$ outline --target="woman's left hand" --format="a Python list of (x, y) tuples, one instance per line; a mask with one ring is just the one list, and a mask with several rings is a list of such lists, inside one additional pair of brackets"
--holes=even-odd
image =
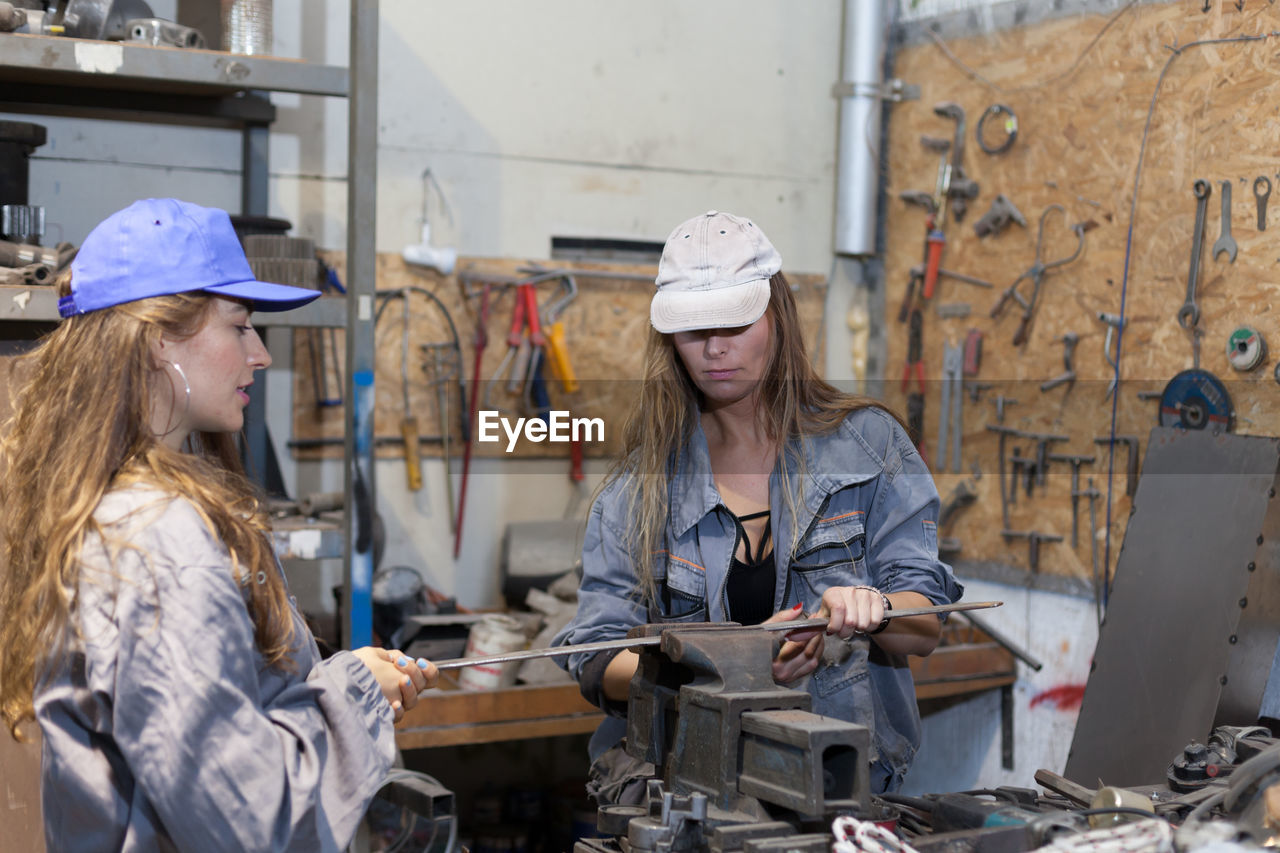
[[(809, 674), (815, 670), (820, 662), (824, 646), (824, 634), (820, 628), (799, 630), (788, 634), (772, 664), (772, 674), (775, 682), (785, 685)], [(799, 606), (775, 614), (765, 621), (766, 624), (790, 621), (806, 617)]]
[(828, 621), (827, 633), (836, 635), (843, 639), (848, 639), (855, 634), (864, 634), (876, 629), (884, 618), (885, 612), (881, 593), (870, 587), (856, 586), (830, 587), (823, 593), (821, 606), (815, 616), (827, 617)]

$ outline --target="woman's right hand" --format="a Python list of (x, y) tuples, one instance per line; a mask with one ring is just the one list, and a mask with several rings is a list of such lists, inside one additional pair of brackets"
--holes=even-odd
[(363, 647), (352, 651), (354, 655), (369, 667), (394, 712), (394, 720), (399, 721), (405, 712), (417, 703), (419, 693), (435, 684), (439, 673), (433, 664), (422, 658), (415, 660), (409, 658), (400, 651), (376, 647)]

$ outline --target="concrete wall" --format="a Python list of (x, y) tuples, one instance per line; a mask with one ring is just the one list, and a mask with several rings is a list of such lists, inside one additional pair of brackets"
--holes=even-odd
[[(719, 208), (753, 216), (779, 247), (787, 269), (819, 273), (831, 270), (837, 105), (830, 88), (840, 74), (841, 4), (744, 0), (632, 3), (561, 0), (448, 3), (437, 0), (385, 0), (381, 3), (377, 247), (391, 253), (418, 241), (424, 206), (424, 170), (430, 170), (444, 193), (426, 198), (434, 245), (454, 245), (464, 254), (546, 258), (552, 234), (662, 240), (676, 223), (704, 209)], [(169, 194), (234, 210), (238, 205), (239, 135), (231, 131), (43, 117), (51, 140), (32, 160), (31, 202), (47, 206), (51, 240), (80, 241), (96, 221), (138, 197)], [(498, 553), (502, 528), (511, 521), (559, 518), (572, 497), (563, 463), (481, 461), (473, 467), (463, 553), (452, 561), (441, 464), (426, 463), (427, 488), (412, 498), (404, 492), (402, 465), (391, 460), (377, 465), (378, 501), (389, 535), (384, 563), (418, 566), (431, 584), (475, 608), (499, 605)], [(270, 213), (293, 221), (296, 233), (337, 249), (345, 246), (346, 102), (275, 94), (279, 118), (271, 138)], [(1080, 678), (1087, 668), (1090, 610), (1041, 593), (982, 593), (1017, 601), (991, 619), (1013, 636), (1022, 636), (1047, 659), (1046, 671), (1021, 685), (1016, 780), (1027, 785), (1036, 766), (1062, 767), (1073, 715), (1030, 708), (1030, 699), (1043, 685)], [(952, 790), (1010, 778), (998, 768), (999, 740), (988, 695), (928, 720), (925, 749), (911, 781), (921, 790)], [(347, 64), (347, 0), (275, 0), (276, 53), (331, 64)], [(277, 361), (268, 376), (269, 418), (287, 481), (297, 493), (339, 487), (340, 465), (292, 464), (283, 445), (290, 431), (288, 336), (275, 332), (269, 342)], [(329, 609), (340, 565), (291, 565), (291, 580), (304, 608)], [(599, 480), (604, 465), (588, 465), (588, 490)]]

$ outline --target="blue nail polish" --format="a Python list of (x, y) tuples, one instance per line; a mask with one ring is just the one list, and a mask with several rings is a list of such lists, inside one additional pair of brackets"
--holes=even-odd
[(419, 658), (416, 662), (420, 669), (426, 669), (428, 665), (428, 661), (423, 658)]
[(401, 667), (406, 666), (408, 662), (405, 657), (402, 656), (397, 659), (397, 666)]

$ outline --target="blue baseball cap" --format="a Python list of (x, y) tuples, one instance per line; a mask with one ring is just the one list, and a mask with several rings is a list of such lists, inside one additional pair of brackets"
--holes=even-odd
[(319, 291), (256, 280), (226, 211), (169, 198), (140, 200), (106, 218), (88, 234), (72, 262), (71, 293), (59, 300), (59, 314), (68, 317), (150, 297), (198, 291), (249, 301), (256, 311), (284, 311), (304, 305), (320, 296)]

